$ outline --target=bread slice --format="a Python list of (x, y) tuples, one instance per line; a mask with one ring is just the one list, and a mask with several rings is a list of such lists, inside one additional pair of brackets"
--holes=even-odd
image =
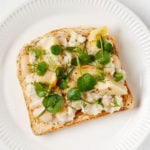
[[(94, 38), (90, 35), (93, 30), (93, 34), (97, 35), (98, 29), (91, 27), (93, 28), (87, 28), (77, 27), (75, 28), (64, 28), (56, 30), (54, 30), (30, 42), (30, 43), (25, 45), (20, 51), (17, 60), (17, 73), (18, 77), (22, 90), (27, 108), (30, 120), (31, 127), (35, 135), (41, 135), (57, 130), (61, 128), (67, 127), (87, 120), (91, 120), (111, 113), (111, 112), (102, 110), (102, 111), (93, 115), (94, 114), (87, 114), (80, 110), (76, 110), (75, 115), (73, 119), (64, 123), (52, 123), (52, 121), (43, 121), (38, 118), (35, 118), (33, 113), (34, 109), (31, 109), (30, 104), (31, 106), (32, 100), (28, 95), (26, 91), (27, 86), (26, 77), (31, 74), (31, 69), (29, 65), (30, 63), (29, 52), (27, 51), (27, 47), (30, 47), (38, 44), (38, 42), (44, 38), (50, 37), (54, 37), (58, 39), (59, 40), (59, 44), (64, 46), (64, 38), (65, 40), (66, 38), (65, 43), (69, 43), (71, 36), (72, 31), (74, 35), (75, 32), (77, 34), (75, 35), (80, 35), (86, 38), (87, 43), (90, 38)], [(126, 81), (124, 81), (124, 85), (127, 89), (127, 93), (123, 95), (121, 95), (123, 104), (120, 108), (112, 112), (118, 112), (132, 108), (133, 104), (133, 98), (129, 89)], [(112, 43), (114, 52), (117, 57), (118, 55), (118, 51), (116, 47), (116, 42), (115, 38), (107, 34), (106, 33), (105, 38)], [(64, 104), (67, 101), (65, 97), (64, 98)], [(52, 113), (52, 117), (55, 118), (55, 114), (53, 115)], [(81, 45), (83, 49), (83, 45), (81, 43)], [(102, 31), (102, 29), (101, 29), (98, 31)], [(48, 77), (51, 78), (51, 76)], [(50, 112), (45, 112), (48, 113)]]

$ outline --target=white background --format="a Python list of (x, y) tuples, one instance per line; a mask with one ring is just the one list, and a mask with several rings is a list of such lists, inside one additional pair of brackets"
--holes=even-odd
[[(150, 29), (150, 0), (117, 0), (124, 4), (138, 15), (141, 19), (146, 24), (149, 29)], [(0, 0), (0, 22), (13, 10), (18, 6), (24, 2), (25, 1), (27, 0)], [(150, 133), (143, 143), (138, 149), (139, 150), (149, 150), (150, 148)], [(5, 145), (4, 144), (1, 140), (0, 143), (0, 150), (9, 150), (9, 148)]]

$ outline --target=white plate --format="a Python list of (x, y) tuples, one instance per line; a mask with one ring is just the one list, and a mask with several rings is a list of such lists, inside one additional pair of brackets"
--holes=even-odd
[[(17, 9), (0, 24), (0, 104), (0, 138), (9, 146), (11, 150), (42, 150), (52, 149), (55, 150), (63, 149), (68, 150), (84, 149), (91, 150), (95, 149), (110, 150), (131, 150), (137, 148), (150, 130), (150, 78), (150, 35), (148, 30), (142, 22), (128, 9), (118, 2), (109, 0), (66, 0), (33, 0), (26, 3)], [(61, 130), (43, 136), (37, 137), (33, 135), (29, 125), (29, 121), (26, 108), (19, 84), (16, 75), (16, 58), (20, 48), (28, 41), (53, 29), (65, 27), (80, 26), (97, 26), (106, 25), (110, 28), (110, 33), (117, 38), (120, 56), (127, 74), (129, 85), (134, 96), (135, 102), (135, 107), (131, 110), (111, 115)]]

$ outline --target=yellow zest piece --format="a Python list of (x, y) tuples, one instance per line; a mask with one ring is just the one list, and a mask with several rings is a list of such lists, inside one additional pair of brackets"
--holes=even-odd
[(96, 29), (92, 31), (91, 32), (89, 36), (90, 47), (96, 47), (96, 42), (100, 37), (101, 36), (107, 35), (108, 33), (108, 28), (105, 26), (102, 27), (97, 29)]

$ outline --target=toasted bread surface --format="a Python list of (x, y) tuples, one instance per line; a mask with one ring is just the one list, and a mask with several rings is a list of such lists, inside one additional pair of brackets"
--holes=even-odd
[[(29, 116), (30, 120), (31, 127), (35, 135), (42, 135), (59, 129), (83, 122), (83, 121), (90, 120), (100, 117), (110, 114), (110, 112), (108, 112), (102, 111), (102, 112), (95, 115), (85, 115), (80, 111), (77, 112), (73, 120), (68, 122), (64, 124), (56, 124), (54, 125), (50, 123), (52, 122), (43, 122), (38, 119), (35, 119), (33, 115), (33, 110), (29, 108), (31, 101), (31, 100), (27, 95), (25, 91), (26, 91), (26, 85), (27, 87), (25, 80), (26, 76), (30, 74), (30, 69), (28, 68), (29, 60), (29, 54), (26, 50), (26, 46), (32, 46), (36, 44), (38, 42), (44, 37), (54, 36), (59, 39), (62, 38), (64, 38), (69, 39), (70, 35), (69, 33), (73, 31), (87, 38), (92, 30), (96, 28), (84, 28), (79, 27), (75, 28), (64, 28), (56, 30), (54, 30), (46, 34), (41, 37), (39, 37), (23, 47), (20, 51), (17, 60), (17, 73), (18, 77), (23, 93), (25, 101)], [(132, 108), (133, 104), (133, 98), (129, 89), (126, 80), (125, 82), (128, 92), (129, 93), (123, 96), (122, 95), (124, 105), (118, 110), (114, 112), (117, 112), (125, 110)], [(112, 41), (116, 51), (117, 56), (118, 54), (118, 52), (116, 44), (116, 40), (112, 37), (108, 35), (107, 38), (108, 39)]]

